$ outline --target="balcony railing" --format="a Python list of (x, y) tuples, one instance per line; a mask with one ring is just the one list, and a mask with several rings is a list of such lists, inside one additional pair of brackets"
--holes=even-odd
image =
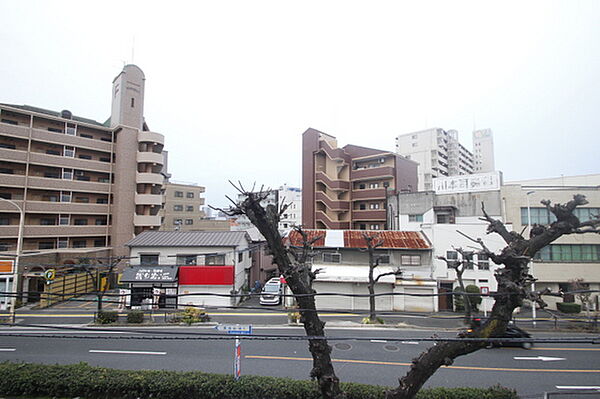
[(319, 221), (323, 223), (330, 229), (349, 229), (350, 227), (350, 222), (336, 221), (332, 221), (325, 213), (321, 211), (317, 211), (315, 215), (316, 216), (315, 221), (317, 222)]
[(346, 201), (334, 200), (330, 199), (325, 193), (321, 192), (316, 192), (315, 197), (316, 197), (316, 201), (320, 201), (324, 203), (330, 210), (346, 211), (350, 209), (350, 202)]
[(379, 178), (385, 178), (394, 176), (394, 168), (389, 166), (384, 166), (380, 167), (363, 169), (351, 170), (351, 179), (354, 180), (362, 179)]
[(163, 135), (159, 133), (147, 131), (140, 131), (138, 134), (138, 141), (141, 142), (147, 142), (151, 143), (164, 144), (164, 135)]
[(323, 183), (332, 190), (336, 190), (345, 191), (350, 189), (350, 184), (348, 181), (340, 180), (333, 180), (329, 177), (323, 172), (316, 172), (315, 179)]
[(152, 163), (154, 164), (163, 165), (164, 161), (164, 159), (163, 154), (159, 153), (151, 152), (137, 152), (137, 162), (140, 163)]
[(386, 221), (386, 210), (354, 210), (352, 214), (353, 220), (358, 221)]
[(354, 201), (358, 200), (377, 199), (384, 200), (386, 195), (386, 192), (384, 188), (379, 188), (375, 189), (368, 189), (356, 190), (352, 191), (352, 200)]

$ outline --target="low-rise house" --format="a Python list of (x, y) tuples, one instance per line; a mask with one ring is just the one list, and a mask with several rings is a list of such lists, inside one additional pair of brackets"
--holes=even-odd
[[(381, 277), (375, 285), (375, 294), (390, 294), (376, 296), (376, 311), (435, 311), (437, 307), (436, 296), (437, 288), (432, 276), (431, 246), (427, 238), (420, 232), (387, 231), (375, 232), (368, 232), (357, 230), (305, 230), (309, 238), (321, 237), (313, 244), (317, 254), (312, 263), (312, 270), (321, 269), (313, 283), (313, 288), (319, 293), (333, 293), (342, 295), (316, 295), (317, 309), (368, 310), (369, 306), (368, 292), (369, 256), (364, 250), (367, 246), (364, 234), (375, 236), (382, 240), (384, 244), (376, 249), (376, 256), (380, 258), (379, 266), (374, 269), (374, 276), (401, 270), (403, 275), (388, 275)], [(302, 236), (296, 231), (291, 231), (287, 238), (291, 246), (302, 247)]]
[(132, 307), (145, 300), (167, 297), (160, 303), (173, 304), (172, 296), (178, 297), (177, 306), (182, 307), (187, 305), (204, 306), (225, 306), (236, 305), (239, 301), (239, 297), (229, 297), (230, 294), (241, 294), (243, 286), (250, 287), (250, 269), (252, 265), (250, 253), (250, 238), (245, 231), (148, 231), (137, 236), (126, 244), (130, 249), (131, 267), (124, 270), (121, 282), (130, 284), (132, 303)]

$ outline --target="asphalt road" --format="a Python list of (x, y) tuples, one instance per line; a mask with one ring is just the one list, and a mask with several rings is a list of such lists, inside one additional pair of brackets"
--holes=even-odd
[[(214, 328), (198, 327), (139, 329), (139, 334), (127, 328), (111, 332), (96, 329), (92, 332), (48, 329), (32, 329), (24, 327), (0, 328), (0, 360), (67, 364), (80, 362), (122, 369), (149, 369), (194, 370), (219, 373), (232, 373), (234, 343), (230, 336), (220, 335), (221, 340), (209, 339), (205, 336), (171, 335), (184, 333), (205, 334), (215, 332)], [(600, 385), (600, 347), (589, 344), (542, 343), (529, 350), (517, 348), (500, 348), (485, 350), (460, 358), (451, 366), (439, 370), (426, 386), (464, 386), (485, 387), (498, 384), (516, 389), (523, 396), (534, 395), (557, 390), (556, 386), (581, 386)], [(388, 386), (395, 386), (398, 377), (406, 372), (412, 359), (431, 344), (417, 339), (431, 337), (431, 332), (394, 329), (346, 329), (328, 328), (328, 336), (340, 339), (331, 339), (336, 372), (342, 380)], [(287, 340), (250, 340), (242, 339), (242, 373), (308, 379), (312, 361), (305, 341)], [(303, 336), (303, 328), (260, 328), (254, 330), (254, 335), (282, 335)], [(536, 334), (535, 338), (566, 338), (564, 334)], [(436, 333), (440, 337), (454, 337), (453, 333)], [(569, 337), (589, 337), (569, 333)], [(28, 334), (33, 337), (10, 336)], [(150, 339), (135, 339), (143, 336)]]

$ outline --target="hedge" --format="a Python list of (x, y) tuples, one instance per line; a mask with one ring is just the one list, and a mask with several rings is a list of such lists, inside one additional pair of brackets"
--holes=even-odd
[(557, 309), (562, 312), (565, 313), (580, 313), (581, 311), (581, 305), (577, 303), (559, 302), (557, 304)]
[[(70, 365), (48, 365), (0, 362), (0, 395), (9, 396), (17, 396), (80, 397), (88, 399), (132, 399), (136, 398), (187, 399), (252, 399), (256, 398), (283, 399), (316, 399), (320, 397), (316, 382), (273, 377), (242, 376), (238, 382), (228, 375), (193, 372), (160, 371), (146, 370), (119, 370), (90, 366), (85, 363)], [(417, 399), (513, 399), (518, 397), (514, 391), (497, 386), (485, 389), (473, 388), (442, 388), (424, 389), (418, 394)], [(352, 383), (342, 383), (341, 387), (346, 393), (348, 399), (384, 399), (386, 387)]]

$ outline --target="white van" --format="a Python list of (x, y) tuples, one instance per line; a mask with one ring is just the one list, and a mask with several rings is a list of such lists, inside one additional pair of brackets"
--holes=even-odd
[(280, 278), (276, 277), (277, 278), (273, 278), (266, 282), (261, 292), (259, 304), (264, 305), (280, 305), (282, 301), (281, 293), (283, 293)]

